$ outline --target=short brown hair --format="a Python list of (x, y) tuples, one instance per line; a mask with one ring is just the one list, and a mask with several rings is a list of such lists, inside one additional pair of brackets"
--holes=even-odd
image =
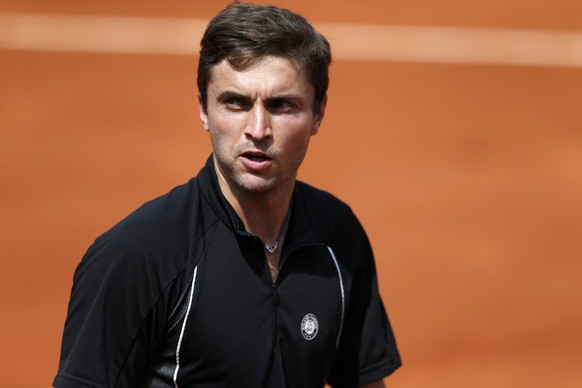
[(328, 68), (331, 62), (330, 46), (326, 38), (315, 30), (304, 17), (291, 11), (273, 6), (267, 6), (235, 2), (224, 9), (211, 20), (202, 38), (198, 70), (198, 87), (203, 107), (207, 109), (207, 89), (213, 67), (225, 59), (236, 69), (244, 69), (255, 64), (268, 55), (284, 58), (302, 69), (308, 81), (315, 89), (313, 111), (318, 112), (326, 95), (329, 83)]

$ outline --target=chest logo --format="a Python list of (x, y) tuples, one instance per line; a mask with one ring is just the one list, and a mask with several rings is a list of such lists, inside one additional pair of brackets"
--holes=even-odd
[(318, 326), (319, 326), (317, 318), (314, 314), (308, 313), (303, 318), (301, 322), (301, 332), (303, 336), (306, 340), (311, 340), (317, 336), (318, 330)]

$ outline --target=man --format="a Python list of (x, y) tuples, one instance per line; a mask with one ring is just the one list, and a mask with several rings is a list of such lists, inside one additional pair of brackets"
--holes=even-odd
[(394, 338), (378, 292), (374, 261), (366, 235), (350, 208), (332, 196), (295, 180), (311, 137), (317, 133), (325, 113), (330, 57), (329, 43), (299, 15), (273, 7), (233, 3), (211, 21), (202, 40), (198, 77), (200, 115), (204, 128), (209, 132), (214, 152), (195, 179), (146, 204), (95, 241), (76, 270), (64, 335), (59, 371), (53, 383), (57, 387), (321, 387), (328, 384), (334, 387), (383, 386), (382, 379), (401, 365)]

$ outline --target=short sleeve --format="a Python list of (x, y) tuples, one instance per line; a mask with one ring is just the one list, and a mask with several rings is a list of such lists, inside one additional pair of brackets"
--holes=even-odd
[(358, 251), (361, 256), (358, 260), (362, 264), (354, 275), (354, 282), (350, 297), (348, 311), (335, 365), (328, 382), (332, 387), (354, 387), (371, 383), (380, 380), (394, 372), (402, 364), (396, 344), (394, 335), (379, 292), (375, 265), (371, 247), (363, 229), (360, 230), (361, 244)]
[(161, 296), (164, 284), (153, 261), (146, 250), (128, 234), (112, 235), (108, 233), (96, 240), (82, 259), (75, 272), (65, 325), (58, 373), (53, 382), (55, 387), (98, 387), (135, 386), (139, 375), (151, 356), (164, 330), (166, 307)]

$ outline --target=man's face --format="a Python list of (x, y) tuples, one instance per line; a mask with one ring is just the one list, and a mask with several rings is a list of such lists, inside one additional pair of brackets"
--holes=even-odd
[(241, 190), (245, 193), (265, 193), (279, 189), (291, 189), (295, 182), (297, 171), (304, 158), (311, 136), (316, 134), (323, 117), (325, 100), (320, 111), (315, 114), (312, 110), (315, 89), (306, 80), (302, 72), (285, 59), (267, 56), (256, 65), (242, 71), (235, 70), (227, 61), (223, 61), (213, 68), (207, 91), (208, 100), (206, 111), (200, 103), (200, 114), (204, 127), (210, 134), (218, 174), (221, 187), (235, 193)]

